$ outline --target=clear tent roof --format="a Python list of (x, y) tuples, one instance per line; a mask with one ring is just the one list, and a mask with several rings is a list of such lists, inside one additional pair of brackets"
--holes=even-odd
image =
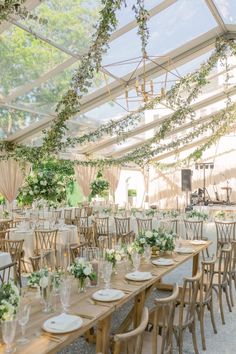
[[(0, 24), (0, 120), (0, 138), (30, 144), (40, 144), (42, 137), (42, 129), (48, 127), (55, 116), (56, 105), (68, 88), (74, 72), (79, 65), (80, 57), (88, 50), (99, 14), (101, 3), (97, 0), (47, 0), (43, 1), (27, 0), (26, 4), (33, 13), (47, 20), (43, 25), (31, 20), (14, 19), (11, 23)], [(236, 33), (236, 0), (146, 0), (146, 7), (150, 13), (149, 27), (150, 37), (147, 51), (149, 56), (158, 57), (155, 61), (159, 65), (147, 64), (147, 76), (153, 80), (154, 92), (158, 93), (165, 78), (161, 65), (168, 57), (171, 67), (166, 85), (167, 89), (180, 77), (196, 69), (213, 51), (215, 39), (221, 34), (227, 33), (234, 38)], [(112, 36), (107, 53), (104, 56), (101, 70), (93, 79), (88, 94), (83, 97), (80, 114), (67, 122), (70, 135), (79, 136), (112, 119), (120, 119), (130, 110), (136, 110), (141, 104), (138, 100), (134, 100), (134, 84), (130, 85), (127, 91), (130, 99), (128, 107), (125, 90), (141, 55), (141, 48), (132, 6), (135, 0), (127, 0), (127, 7), (123, 7), (117, 14), (119, 22), (117, 30)], [(160, 104), (160, 108), (146, 115), (127, 141), (121, 144), (116, 144), (116, 138), (106, 137), (97, 144), (90, 144), (78, 148), (79, 152), (93, 153), (97, 152), (104, 156), (118, 156), (141, 144), (152, 136), (159, 118), (171, 113), (170, 108)], [(212, 73), (209, 84), (199, 99), (200, 114), (207, 114), (218, 107), (213, 98), (217, 93), (224, 91), (223, 76)], [(232, 78), (231, 87), (235, 86), (236, 81)], [(235, 63), (231, 63), (233, 77)]]

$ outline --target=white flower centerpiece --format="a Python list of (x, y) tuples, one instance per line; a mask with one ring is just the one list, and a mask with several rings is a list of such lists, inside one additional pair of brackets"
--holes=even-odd
[(77, 279), (78, 279), (79, 292), (85, 292), (86, 288), (85, 287), (85, 283), (86, 279), (90, 279), (90, 281), (92, 281), (96, 280), (97, 276), (96, 272), (94, 272), (93, 267), (91, 263), (86, 261), (82, 258), (80, 258), (76, 260), (69, 268), (70, 273)]
[(4, 283), (0, 288), (0, 320), (4, 321), (8, 321), (12, 320), (17, 311), (19, 304), (20, 297), (18, 288), (12, 283), (8, 283)]
[(119, 262), (121, 261), (123, 256), (124, 256), (124, 252), (123, 249), (106, 249), (105, 254), (105, 261), (112, 263), (112, 267), (114, 272), (116, 273), (116, 268), (117, 262)]
[(153, 253), (156, 253), (158, 249), (161, 252), (171, 252), (174, 250), (175, 246), (174, 242), (175, 236), (174, 232), (165, 230), (162, 226), (157, 229), (155, 229), (151, 231), (147, 231), (143, 233), (139, 234), (138, 238), (137, 238), (139, 242), (140, 243), (144, 245), (148, 245), (152, 247)]

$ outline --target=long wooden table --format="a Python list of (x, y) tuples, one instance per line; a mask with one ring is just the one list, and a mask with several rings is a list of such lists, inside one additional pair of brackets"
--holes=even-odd
[[(134, 326), (138, 326), (145, 301), (152, 289), (158, 285), (163, 289), (170, 290), (170, 286), (161, 283), (161, 279), (166, 275), (190, 259), (193, 259), (192, 270), (193, 276), (197, 273), (199, 266), (199, 254), (211, 244), (209, 240), (205, 245), (191, 246), (194, 250), (193, 254), (175, 254), (173, 257), (175, 263), (171, 266), (155, 266), (151, 264), (142, 263), (140, 267), (140, 271), (150, 271), (153, 276), (150, 280), (141, 282), (127, 281), (125, 278), (126, 269), (123, 263), (120, 264), (117, 275), (112, 276), (111, 285), (112, 288), (123, 290), (125, 294), (123, 298), (115, 302), (105, 303), (92, 300), (91, 297), (92, 293), (103, 287), (88, 288), (86, 293), (80, 294), (77, 291), (73, 294), (69, 313), (81, 316), (84, 322), (81, 328), (68, 334), (48, 334), (41, 329), (45, 320), (62, 312), (59, 303), (55, 312), (47, 315), (42, 312), (42, 305), (40, 305), (39, 300), (27, 295), (32, 303), (32, 309), (29, 323), (27, 327), (27, 335), (30, 341), (24, 345), (17, 345), (16, 353), (21, 354), (48, 354), (57, 353), (58, 351), (71, 343), (79, 337), (83, 335), (89, 340), (96, 340), (96, 353), (100, 353), (107, 354), (109, 345), (111, 321), (112, 314), (130, 300), (134, 300), (134, 306), (118, 330), (122, 331), (126, 330), (133, 321)], [(4, 346), (0, 344), (0, 354), (4, 353)], [(96, 337), (93, 333), (93, 327), (96, 327)], [(189, 245), (189, 241), (185, 241), (183, 245)], [(20, 334), (20, 330), (18, 327), (17, 338)]]

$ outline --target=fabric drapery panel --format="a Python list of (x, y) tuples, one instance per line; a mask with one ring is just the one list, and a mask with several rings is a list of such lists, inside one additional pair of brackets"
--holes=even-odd
[(0, 193), (6, 198), (9, 203), (13, 202), (16, 198), (18, 194), (19, 190), (19, 189), (23, 184), (26, 176), (29, 174), (31, 166), (29, 163), (25, 163), (23, 170), (21, 165), (20, 167), (20, 163), (14, 160), (8, 160), (6, 161), (0, 161)]
[(95, 180), (97, 172), (97, 168), (89, 166), (82, 166), (78, 165), (74, 167), (75, 173), (76, 178), (77, 182), (81, 188), (83, 194), (85, 198), (89, 198), (88, 197), (90, 193), (90, 187), (91, 183)]
[(108, 181), (111, 195), (112, 195), (113, 199), (115, 198), (115, 193), (118, 186), (119, 181), (120, 177), (121, 169), (119, 166), (115, 166), (108, 168), (104, 170), (104, 176), (107, 181)]

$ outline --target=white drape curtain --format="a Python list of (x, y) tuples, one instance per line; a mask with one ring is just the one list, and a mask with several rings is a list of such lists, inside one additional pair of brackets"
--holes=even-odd
[(0, 193), (6, 198), (9, 203), (13, 202), (16, 198), (18, 194), (19, 189), (22, 185), (24, 183), (25, 177), (29, 174), (31, 166), (29, 163), (25, 163), (23, 170), (18, 161), (12, 160), (8, 160), (6, 161), (0, 161)]
[(142, 205), (144, 205), (144, 203), (148, 203), (149, 201), (149, 167), (147, 166), (143, 168), (142, 172), (144, 180), (144, 194), (143, 198)]
[(115, 201), (115, 193), (118, 186), (119, 181), (120, 177), (121, 169), (119, 166), (114, 166), (109, 168), (108, 168), (104, 170), (104, 176), (106, 180), (107, 180), (109, 184), (110, 192), (113, 198), (113, 201)]
[(97, 168), (96, 167), (86, 166), (82, 166), (78, 165), (74, 167), (75, 174), (77, 182), (81, 188), (83, 194), (86, 199), (87, 199), (90, 193), (90, 187), (91, 183), (95, 180), (97, 172)]

